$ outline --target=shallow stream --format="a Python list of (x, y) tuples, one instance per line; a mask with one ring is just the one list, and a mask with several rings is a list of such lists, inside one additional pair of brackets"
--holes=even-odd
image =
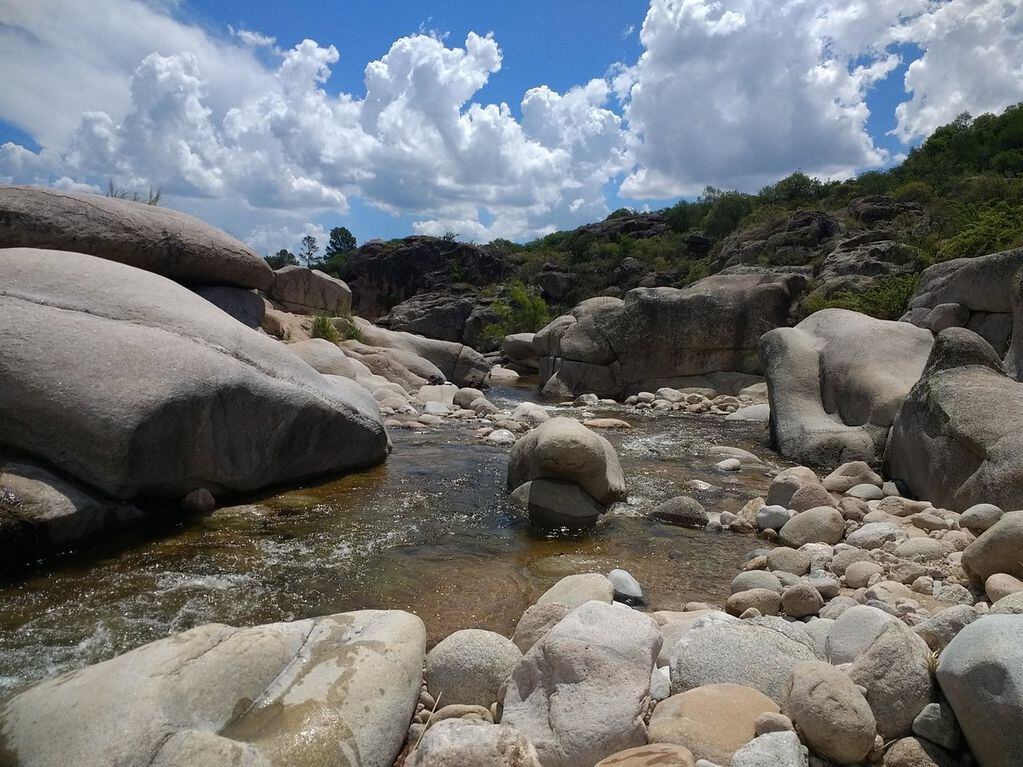
[[(572, 411), (571, 415), (621, 417), (633, 424), (631, 431), (601, 431), (619, 449), (631, 497), (604, 516), (596, 529), (582, 538), (547, 538), (530, 531), (523, 511), (509, 504), (504, 486), (507, 448), (483, 444), (472, 437), (473, 424), (454, 422), (422, 432), (393, 429), (394, 452), (382, 466), (335, 480), (297, 487), (222, 509), (209, 516), (175, 520), (110, 539), (102, 545), (40, 565), (19, 579), (0, 584), (0, 695), (38, 678), (103, 660), (158, 638), (207, 622), (249, 625), (366, 608), (400, 608), (416, 612), (426, 623), (431, 644), (458, 628), (483, 627), (510, 635), (521, 612), (559, 577), (572, 573), (627, 568), (643, 584), (651, 609), (679, 609), (689, 600), (723, 601), (734, 573), (757, 540), (748, 535), (718, 534), (669, 526), (644, 516), (655, 504), (681, 493), (695, 496), (711, 511), (736, 511), (751, 497), (766, 492), (772, 470), (783, 463), (767, 448), (763, 426), (711, 416), (612, 409)], [(769, 464), (732, 473), (715, 470), (714, 445), (741, 447), (763, 457)], [(503, 408), (534, 397), (532, 388), (491, 389), (489, 397)]]

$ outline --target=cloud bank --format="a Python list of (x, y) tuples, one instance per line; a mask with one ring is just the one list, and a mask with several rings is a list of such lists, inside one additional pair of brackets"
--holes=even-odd
[(268, 251), (318, 227), (317, 216), (344, 217), (354, 198), (411, 221), (416, 231), (437, 234), (454, 230), (467, 239), (528, 238), (606, 216), (610, 199), (665, 199), (698, 193), (705, 185), (753, 190), (797, 170), (841, 178), (890, 160), (867, 131), (868, 93), (900, 65), (899, 52), (914, 44), (921, 52), (905, 73), (905, 99), (895, 108), (895, 137), (911, 143), (963, 111), (993, 111), (1023, 99), (1023, 17), (1020, 0), (825, 0), (652, 0), (640, 33), (643, 52), (637, 62), (610, 63), (609, 72), (560, 93), (541, 83), (523, 94), (515, 112), (506, 103), (480, 104), (476, 95), (502, 69), (502, 52), (496, 39), (470, 32), (460, 45), (426, 33), (399, 38), (384, 56), (365, 65), (365, 94), (335, 93), (328, 84), (339, 50), (308, 39), (286, 51), (266, 32), (232, 28), (219, 35), (177, 19), (174, 4), (121, 0), (22, 2), (0, 0), (0, 59), (8, 85), (0, 91), (0, 116), (33, 137), (39, 151), (10, 142), (0, 147), (0, 181), (98, 189), (109, 179), (129, 188), (161, 187), (169, 204), (198, 213)]

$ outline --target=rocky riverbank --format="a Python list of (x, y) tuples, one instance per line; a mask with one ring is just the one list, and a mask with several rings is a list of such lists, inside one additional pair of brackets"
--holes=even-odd
[[(421, 277), (384, 279), (393, 260), (409, 266), (409, 253), (380, 249), (380, 263), (362, 274), (357, 310), (397, 291), (406, 300), (387, 328), (353, 315), (348, 284), (308, 268), (272, 270), (245, 245), (184, 215), (118, 200), (18, 187), (0, 188), (0, 548), (7, 568), (87, 544), (155, 516), (239, 514), (273, 526), (260, 502), (275, 487), (307, 488), (381, 464), (393, 450), (392, 433), (412, 452), (453, 434), (486, 452), (488, 479), (470, 468), (450, 482), (501, 481), (500, 498), (477, 496), (471, 514), (493, 513), (489, 502), (539, 541), (556, 541), (563, 554), (609, 545), (601, 531), (629, 529), (635, 549), (692, 535), (683, 559), (661, 543), (656, 565), (587, 567), (580, 555), (545, 570), (545, 587), (502, 635), (474, 614), (439, 636), (408, 610), (350, 610), (371, 605), (355, 588), (269, 623), (237, 610), (237, 627), (188, 618), (128, 645), (131, 650), (20, 688), (0, 704), (0, 762), (27, 765), (765, 765), (1005, 766), (1023, 762), (1020, 386), (1016, 373), (1021, 251), (937, 266), (926, 272), (904, 322), (881, 321), (838, 308), (815, 313), (789, 328), (792, 305), (806, 288), (799, 273), (735, 267), (685, 288), (636, 288), (622, 299), (598, 295), (534, 334), (516, 334), (488, 359), (466, 344), (397, 330), (416, 326), (410, 290)], [(632, 449), (656, 456), (663, 436), (735, 423), (804, 465), (780, 465), (731, 442), (699, 445), (693, 438), (681, 450), (700, 452), (701, 478), (671, 476), (678, 463), (662, 463), (639, 483)], [(750, 549), (696, 602), (657, 584), (658, 570), (695, 568), (721, 550)], [(547, 401), (507, 401), (487, 388), (536, 370)], [(436, 611), (459, 610), (474, 585), (471, 571), (435, 601)], [(453, 247), (434, 253), (425, 270), (442, 281), (448, 250), (486, 271), (475, 250)], [(482, 552), (481, 535), (504, 535), (500, 525), (458, 530)], [(501, 607), (503, 591), (477, 597), (481, 614)], [(425, 487), (430, 466), (416, 466), (402, 480)], [(450, 490), (429, 501), (431, 515), (446, 515)], [(319, 592), (339, 573), (308, 570)], [(408, 515), (389, 516), (387, 535), (409, 524)]]

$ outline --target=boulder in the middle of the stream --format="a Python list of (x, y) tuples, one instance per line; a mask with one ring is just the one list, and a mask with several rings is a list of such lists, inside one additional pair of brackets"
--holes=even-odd
[(590, 528), (609, 504), (625, 498), (626, 492), (624, 474), (616, 452), (610, 442), (573, 419), (559, 417), (548, 420), (519, 439), (513, 447), (509, 458), (507, 486), (514, 499), (528, 508), (531, 522), (541, 528), (567, 527), (572, 528)]

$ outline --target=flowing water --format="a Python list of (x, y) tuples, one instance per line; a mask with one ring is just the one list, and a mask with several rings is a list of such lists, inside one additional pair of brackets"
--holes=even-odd
[[(410, 609), (425, 620), (431, 644), (458, 628), (483, 627), (511, 635), (520, 613), (561, 575), (623, 567), (639, 578), (652, 609), (679, 609), (689, 600), (724, 601), (733, 574), (757, 540), (749, 536), (689, 530), (652, 521), (644, 515), (655, 503), (683, 493), (699, 498), (710, 511), (737, 511), (750, 497), (765, 492), (779, 459), (766, 448), (763, 426), (708, 416), (610, 410), (571, 412), (575, 415), (622, 417), (634, 424), (630, 431), (602, 432), (619, 449), (631, 497), (603, 517), (595, 530), (581, 537), (544, 537), (529, 530), (523, 511), (509, 504), (504, 486), (507, 448), (483, 444), (472, 437), (473, 425), (456, 422), (422, 432), (393, 430), (394, 452), (381, 467), (322, 483), (301, 486), (202, 516), (168, 522), (110, 539), (101, 546), (44, 563), (18, 579), (0, 584), (0, 696), (30, 681), (101, 660), (159, 638), (208, 622), (248, 625), (368, 608)], [(714, 445), (740, 446), (763, 457), (770, 464), (729, 474), (715, 469)], [(503, 407), (534, 397), (531, 389), (491, 389), (490, 398)]]

